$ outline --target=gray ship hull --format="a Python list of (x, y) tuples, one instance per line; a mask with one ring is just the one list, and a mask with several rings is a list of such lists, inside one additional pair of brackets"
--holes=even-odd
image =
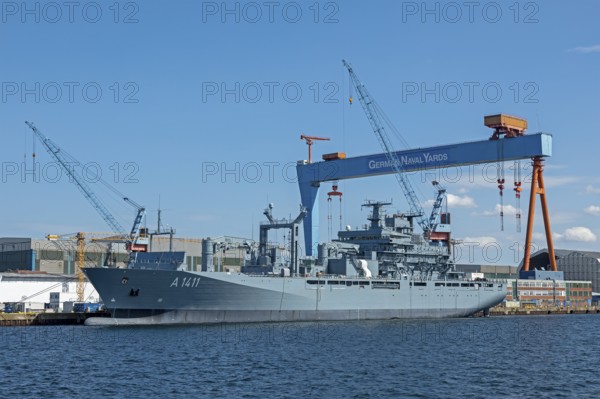
[(87, 268), (85, 273), (100, 295), (112, 318), (89, 318), (85, 324), (92, 325), (110, 324), (129, 325), (258, 322), (359, 320), (378, 319), (464, 317), (496, 305), (502, 301), (506, 294), (506, 289), (501, 283), (443, 280), (413, 281), (409, 279), (384, 279), (251, 276), (239, 273), (197, 272), (94, 268)]

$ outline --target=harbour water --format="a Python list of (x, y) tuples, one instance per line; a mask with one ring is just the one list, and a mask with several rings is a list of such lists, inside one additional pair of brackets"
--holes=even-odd
[(482, 398), (510, 397), (545, 398), (599, 397), (600, 344), (597, 333), (600, 329), (600, 314), (579, 315), (526, 316), (432, 320), (241, 324), (206, 326), (100, 327), (62, 326), (1, 328), (0, 398), (13, 398), (179, 397), (274, 398), (299, 397), (356, 398), (407, 397), (420, 398), (449, 397)]

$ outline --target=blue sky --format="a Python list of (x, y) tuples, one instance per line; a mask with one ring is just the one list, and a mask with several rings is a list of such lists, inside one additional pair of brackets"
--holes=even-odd
[[(315, 144), (315, 155), (344, 150), (349, 156), (381, 152), (359, 103), (348, 106), (348, 77), (340, 59), (347, 59), (412, 148), (488, 138), (490, 133), (483, 125), (483, 115), (502, 112), (529, 119), (529, 132), (545, 131), (554, 134), (554, 156), (547, 161), (546, 175), (553, 227), (559, 248), (597, 249), (600, 235), (600, 178), (595, 171), (600, 83), (600, 30), (596, 20), (600, 7), (596, 1), (564, 2), (475, 2), (471, 11), (461, 2), (358, 2), (274, 2), (271, 10), (261, 2), (119, 2), (117, 16), (113, 1), (75, 2), (72, 10), (59, 3), (3, 2), (0, 29), (2, 95), (0, 99), (2, 176), (0, 236), (32, 236), (79, 231), (107, 231), (108, 227), (66, 178), (51, 182), (52, 161), (37, 143), (37, 159), (45, 174), (37, 184), (20, 176), (25, 158), (31, 168), (32, 135), (23, 122), (29, 120), (84, 164), (97, 163), (105, 179), (150, 210), (148, 224), (153, 226), (160, 196), (165, 221), (185, 237), (231, 235), (257, 238), (257, 224), (268, 201), (274, 203), (277, 217), (296, 215), (300, 198), (292, 165), (308, 156), (300, 133), (329, 137), (333, 140)], [(503, 233), (495, 210), (500, 200), (494, 183), (485, 182), (478, 167), (456, 183), (446, 184), (452, 200), (454, 238), (481, 243), (498, 241), (502, 256), (475, 250), (473, 261), (515, 263), (514, 243), (524, 242), (524, 232), (516, 233), (514, 215), (506, 216)], [(395, 208), (408, 208), (392, 175), (344, 182), (343, 224), (362, 225), (367, 214), (359, 206), (366, 199), (393, 199)], [(101, 185), (91, 184), (126, 227), (133, 219), (132, 209), (112, 198)], [(430, 184), (412, 176), (423, 203), (434, 195)], [(322, 197), (322, 237), (327, 237), (326, 203)], [(511, 192), (506, 192), (505, 205), (517, 206)], [(538, 216), (535, 229), (537, 241), (544, 231)], [(528, 189), (521, 202), (526, 208)], [(406, 91), (417, 86), (417, 94)]]

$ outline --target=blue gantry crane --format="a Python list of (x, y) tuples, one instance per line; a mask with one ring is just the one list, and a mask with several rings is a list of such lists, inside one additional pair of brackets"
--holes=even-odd
[[(531, 159), (533, 167), (525, 248), (524, 271), (528, 269), (532, 238), (532, 233), (536, 195), (540, 195), (542, 206), (547, 244), (550, 255), (550, 266), (552, 270), (556, 269), (547, 200), (542, 175), (544, 158), (552, 156), (552, 135), (546, 133), (524, 134), (527, 121), (500, 114), (484, 117), (484, 125), (496, 130), (490, 139), (477, 141), (395, 151), (386, 145), (384, 136), (383, 153), (350, 157), (335, 157), (319, 162), (298, 161), (296, 169), (302, 204), (307, 208), (307, 214), (304, 224), (305, 251), (307, 256), (312, 256), (319, 241), (319, 204), (317, 200), (321, 183), (350, 179), (390, 174), (402, 175), (403, 173), (472, 165)], [(363, 85), (359, 84), (357, 90), (360, 98), (371, 108), (372, 100)], [(377, 115), (366, 110), (372, 127), (376, 134), (380, 131), (380, 125), (377, 121)], [(418, 203), (411, 188), (403, 189), (411, 207)], [(438, 209), (428, 220), (418, 222), (430, 228), (437, 218)], [(402, 178), (396, 177), (403, 187)]]

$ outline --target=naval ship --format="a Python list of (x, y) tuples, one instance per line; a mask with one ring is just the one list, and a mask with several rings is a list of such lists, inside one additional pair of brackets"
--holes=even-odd
[[(301, 213), (293, 220), (273, 218), (270, 205), (264, 212), (268, 221), (261, 223), (259, 243), (245, 242), (246, 258), (239, 272), (213, 271), (214, 250), (219, 248), (211, 238), (203, 241), (201, 271), (187, 271), (184, 252), (139, 253), (127, 268), (85, 268), (84, 272), (99, 294), (112, 318), (87, 318), (86, 325), (136, 325), (206, 323), (369, 320), (379, 319), (463, 317), (482, 311), (486, 312), (505, 298), (506, 290), (502, 283), (482, 279), (470, 280), (455, 270), (451, 257), (452, 248), (449, 239), (438, 240), (414, 233), (414, 215), (397, 213), (388, 216), (384, 208), (391, 203), (369, 201), (362, 206), (370, 208), (369, 223), (361, 228), (340, 230), (337, 239), (318, 245), (318, 258), (300, 258), (298, 248), (298, 229), (307, 211), (301, 207)], [(282, 228), (289, 229), (289, 251), (268, 243), (268, 231)]]

